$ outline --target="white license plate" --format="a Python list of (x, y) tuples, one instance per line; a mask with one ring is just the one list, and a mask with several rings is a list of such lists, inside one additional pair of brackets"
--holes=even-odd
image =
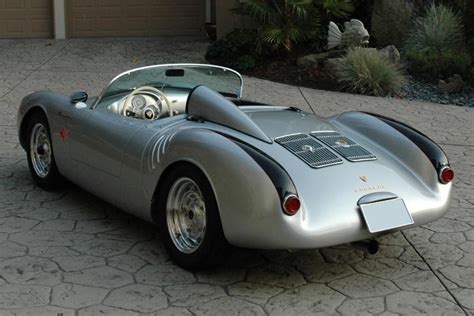
[(367, 225), (369, 232), (375, 233), (402, 227), (410, 225), (414, 223), (413, 219), (407, 209), (402, 199), (399, 198), (395, 199), (360, 205), (361, 211)]

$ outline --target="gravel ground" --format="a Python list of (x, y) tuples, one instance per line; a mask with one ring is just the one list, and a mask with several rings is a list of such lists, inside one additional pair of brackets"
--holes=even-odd
[(412, 101), (414, 100), (425, 101), (442, 104), (452, 104), (460, 106), (474, 107), (474, 88), (467, 85), (461, 93), (447, 94), (439, 92), (436, 84), (413, 79), (414, 78), (410, 78), (409, 82), (406, 86), (402, 88), (401, 95), (402, 98)]

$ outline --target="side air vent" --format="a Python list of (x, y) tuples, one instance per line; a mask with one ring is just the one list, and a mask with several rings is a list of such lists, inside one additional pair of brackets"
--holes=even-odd
[(331, 132), (311, 132), (312, 136), (325, 144), (330, 147), (343, 157), (349, 161), (354, 162), (366, 161), (371, 160), (376, 160), (376, 156), (371, 153), (358, 144), (346, 137), (337, 132), (329, 131)]
[(312, 168), (321, 168), (342, 163), (342, 160), (329, 150), (316, 141), (316, 140), (305, 134), (294, 134), (276, 138), (275, 141), (297, 156)]

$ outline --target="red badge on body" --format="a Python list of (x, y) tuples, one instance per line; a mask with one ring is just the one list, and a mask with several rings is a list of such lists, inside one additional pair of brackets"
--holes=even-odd
[(67, 140), (69, 135), (68, 134), (69, 132), (67, 128), (63, 127), (62, 127), (59, 132), (60, 138), (63, 140), (61, 141), (65, 141)]

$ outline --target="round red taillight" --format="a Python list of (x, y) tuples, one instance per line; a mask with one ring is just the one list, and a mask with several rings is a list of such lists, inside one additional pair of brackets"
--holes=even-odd
[(450, 182), (454, 179), (454, 171), (448, 166), (446, 166), (442, 168), (439, 173), (439, 178), (441, 183), (446, 184)]
[(299, 210), (301, 206), (301, 203), (297, 195), (288, 195), (284, 200), (283, 204), (283, 208), (284, 212), (288, 215), (295, 215)]

